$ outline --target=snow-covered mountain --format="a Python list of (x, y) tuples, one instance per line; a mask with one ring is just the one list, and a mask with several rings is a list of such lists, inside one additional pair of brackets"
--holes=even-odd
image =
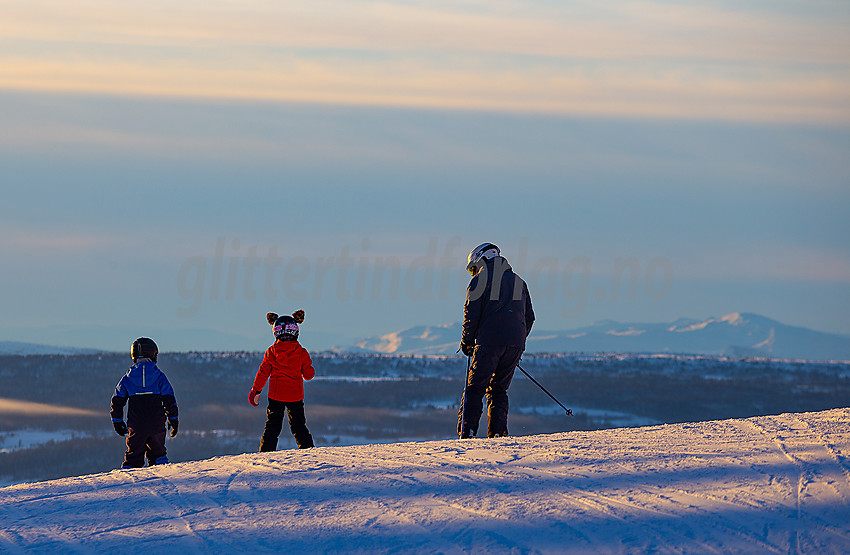
[[(0, 488), (0, 551), (12, 553), (233, 553), (651, 553), (849, 553), (850, 543), (850, 408), (829, 411), (657, 426), (501, 438), (362, 445), (245, 454)], [(122, 450), (120, 438), (115, 438), (117, 454)]]
[[(623, 323), (611, 321), (602, 321), (586, 327), (562, 331), (549, 331), (534, 329), (529, 337), (527, 348), (528, 352), (661, 352), (737, 356), (762, 356), (778, 358), (817, 360), (850, 360), (850, 336), (825, 333), (800, 327), (790, 326), (760, 315), (748, 313), (733, 313), (720, 317), (714, 317), (703, 320), (681, 319), (668, 323)], [(352, 350), (386, 353), (447, 354), (456, 352), (461, 332), (461, 324), (454, 323), (436, 326), (418, 326), (380, 336), (359, 340)]]
[(421, 325), (375, 337), (368, 338), (357, 341), (354, 347), (345, 350), (391, 354), (411, 353), (420, 354), (448, 354), (453, 353), (458, 349), (461, 332), (461, 323), (451, 323), (442, 325), (432, 326)]

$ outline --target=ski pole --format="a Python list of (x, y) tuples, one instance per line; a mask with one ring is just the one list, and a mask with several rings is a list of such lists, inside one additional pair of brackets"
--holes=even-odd
[(536, 385), (554, 401), (563, 409), (564, 409), (567, 416), (572, 416), (572, 411), (566, 407), (561, 403), (547, 390), (529, 374), (517, 363), (517, 368), (524, 374)]
[(466, 424), (465, 417), (465, 405), (466, 401), (468, 384), (470, 367), (471, 367), (471, 355), (469, 355), (468, 360), (467, 371), (464, 379), (465, 381), (463, 394), (461, 403), (460, 422), (460, 430), (459, 435), (462, 435), (464, 428)]

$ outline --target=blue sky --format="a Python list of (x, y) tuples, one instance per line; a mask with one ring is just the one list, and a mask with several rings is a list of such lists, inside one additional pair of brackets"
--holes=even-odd
[(0, 3), (9, 15), (0, 25), (0, 163), (2, 167), (0, 339), (124, 349), (137, 335), (154, 335), (163, 349), (263, 348), (271, 336), (263, 314), (306, 308), (302, 342), (313, 349), (418, 324), (446, 323), (460, 318), (466, 280), (465, 255), (477, 243), (494, 241), (529, 283), (542, 329), (565, 329), (598, 320), (657, 321), (749, 311), (825, 331), (850, 333), (850, 223), (850, 39), (845, 37), (850, 11), (843, 2), (785, 3), (664, 2), (560, 3), (536, 2), (318, 2), (309, 6), (263, 2), (112, 3), (87, 0), (70, 11), (65, 2)]

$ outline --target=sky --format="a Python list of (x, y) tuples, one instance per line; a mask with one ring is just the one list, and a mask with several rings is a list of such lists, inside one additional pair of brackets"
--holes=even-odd
[(658, 322), (750, 312), (823, 331), (850, 334), (850, 42), (850, 4), (840, 1), (551, 2), (547, 1), (318, 1), (309, 3), (246, 1), (0, 2), (0, 339), (121, 350), (145, 334), (166, 350), (263, 349), (272, 338), (264, 313), (306, 309), (300, 340), (310, 349), (322, 349), (420, 324), (442, 324), (462, 319), (466, 254), (481, 242), (495, 242), (530, 287), (539, 330), (565, 330), (598, 321)]

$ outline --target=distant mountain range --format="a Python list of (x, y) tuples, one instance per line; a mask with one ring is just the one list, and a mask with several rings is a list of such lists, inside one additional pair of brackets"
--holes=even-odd
[(33, 343), (10, 341), (0, 341), (0, 355), (67, 355), (90, 354), (95, 354), (103, 352), (95, 349), (64, 347)]
[[(850, 336), (820, 332), (801, 327), (790, 326), (760, 315), (748, 313), (734, 313), (702, 320), (684, 318), (668, 323), (623, 323), (606, 320), (585, 327), (561, 331), (533, 330), (527, 342), (527, 352), (571, 353), (575, 352), (598, 353), (609, 352), (697, 354), (723, 356), (739, 356), (813, 360), (850, 360)], [(457, 351), (461, 334), (461, 323), (441, 325), (422, 325), (357, 341), (354, 346), (334, 347), (335, 351), (395, 354), (453, 354)], [(107, 350), (66, 347), (13, 341), (0, 341), (0, 355), (55, 355), (94, 354)], [(200, 344), (193, 334), (208, 340), (211, 333), (203, 334), (201, 330), (183, 330), (181, 335), (174, 332), (162, 336), (168, 339), (168, 351), (195, 350), (192, 346)], [(250, 344), (222, 337), (217, 350), (261, 350), (266, 343)], [(195, 340), (175, 341), (185, 336)]]
[[(787, 325), (760, 315), (748, 313), (734, 313), (702, 320), (684, 318), (668, 323), (623, 323), (607, 320), (585, 327), (561, 331), (533, 330), (528, 339), (527, 352), (643, 352), (700, 354), (724, 356), (747, 356), (815, 360), (850, 360), (850, 336), (820, 332), (805, 328)], [(354, 351), (399, 354), (451, 354), (456, 352), (461, 334), (461, 323), (453, 323), (436, 326), (419, 326), (358, 341), (350, 350)]]
[[(0, 338), (10, 338), (16, 341), (0, 341), (0, 354), (84, 354), (88, 352), (129, 352), (130, 346), (135, 338), (142, 336), (154, 338), (162, 352), (215, 351), (227, 352), (242, 351), (264, 351), (273, 340), (272, 331), (263, 318), (259, 322), (263, 327), (257, 327), (252, 334), (243, 334), (203, 328), (180, 328), (172, 329), (144, 327), (90, 325), (84, 326), (51, 326), (44, 328), (31, 328), (23, 331), (19, 328), (0, 327)], [(328, 349), (335, 345), (350, 345), (356, 336), (316, 331), (311, 328), (306, 337), (305, 348), (319, 350)], [(51, 344), (43, 344), (40, 338), (31, 341), (30, 337), (43, 338)]]

